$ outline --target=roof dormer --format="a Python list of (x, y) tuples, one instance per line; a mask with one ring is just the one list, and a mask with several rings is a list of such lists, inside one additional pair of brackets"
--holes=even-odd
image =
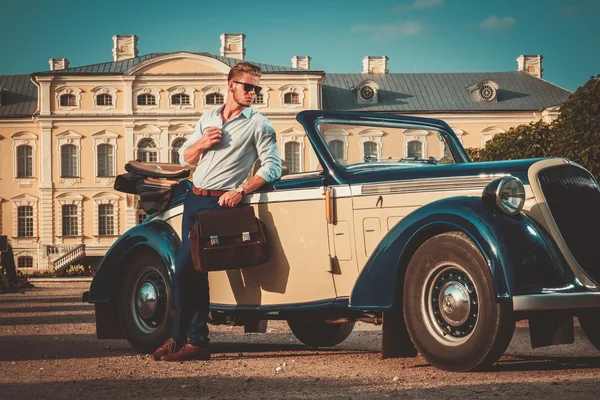
[(371, 104), (378, 103), (378, 95), (379, 85), (372, 80), (364, 80), (355, 87), (351, 89), (356, 94), (357, 103), (362, 104)]
[(484, 80), (476, 84), (468, 87), (467, 89), (471, 95), (474, 101), (479, 102), (497, 102), (497, 93), (499, 89), (499, 85), (493, 81), (489, 80)]

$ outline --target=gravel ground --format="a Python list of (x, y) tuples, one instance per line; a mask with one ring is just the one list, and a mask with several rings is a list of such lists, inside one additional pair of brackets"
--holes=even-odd
[(240, 327), (211, 326), (213, 358), (210, 362), (163, 363), (156, 362), (144, 355), (136, 354), (125, 340), (100, 341), (95, 338), (93, 306), (79, 300), (90, 283), (74, 282), (56, 284), (43, 282), (20, 294), (0, 294), (0, 399), (57, 399), (178, 398), (344, 398), (465, 399), (516, 398), (541, 399), (555, 398), (586, 399), (596, 398), (600, 381), (600, 352), (593, 348), (577, 327), (575, 344), (531, 350), (526, 325), (519, 323), (515, 336), (507, 352), (490, 372), (470, 373), (449, 373), (431, 367), (420, 357), (409, 359), (381, 359), (378, 351), (381, 338), (381, 327), (359, 323), (350, 337), (343, 343), (333, 348), (317, 350), (308, 349), (295, 339), (284, 321), (270, 321), (267, 334), (243, 334)]

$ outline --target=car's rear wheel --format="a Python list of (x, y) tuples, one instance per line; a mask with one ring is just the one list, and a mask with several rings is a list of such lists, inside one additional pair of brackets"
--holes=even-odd
[(600, 313), (596, 310), (592, 311), (587, 311), (577, 316), (581, 327), (585, 335), (590, 342), (596, 349), (600, 350), (600, 327), (597, 322), (600, 315)]
[(496, 301), (492, 278), (486, 262), (475, 244), (464, 234), (457, 232), (451, 232), (438, 235), (430, 239), (420, 246), (409, 263), (405, 276), (403, 306), (405, 322), (410, 336), (416, 348), (431, 365), (441, 369), (455, 371), (468, 371), (486, 368), (496, 361), (504, 352), (511, 340), (515, 324), (512, 308), (510, 304), (503, 304)]
[(136, 350), (147, 353), (153, 351), (165, 342), (172, 333), (172, 319), (171, 315), (172, 299), (170, 281), (166, 266), (157, 254), (150, 252), (146, 252), (131, 259), (131, 264), (123, 266), (126, 270), (121, 283), (119, 295), (119, 307), (121, 323), (127, 339)]
[(355, 323), (351, 322), (331, 324), (319, 321), (307, 321), (291, 319), (288, 322), (289, 327), (296, 338), (303, 343), (311, 347), (329, 347), (334, 346), (342, 342), (352, 333)]

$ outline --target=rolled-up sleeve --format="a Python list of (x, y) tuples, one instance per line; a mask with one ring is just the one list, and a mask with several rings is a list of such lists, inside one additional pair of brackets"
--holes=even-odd
[(201, 138), (203, 134), (202, 129), (202, 119), (201, 117), (196, 126), (194, 132), (185, 142), (178, 150), (180, 164), (185, 167), (190, 166), (195, 166), (198, 164), (190, 164), (185, 161), (184, 153), (186, 149), (195, 143)]
[(256, 174), (264, 179), (268, 183), (272, 182), (280, 177), (282, 172), (282, 163), (277, 146), (275, 130), (269, 120), (265, 118), (259, 122), (257, 132), (256, 146), (258, 157), (261, 162), (261, 166)]

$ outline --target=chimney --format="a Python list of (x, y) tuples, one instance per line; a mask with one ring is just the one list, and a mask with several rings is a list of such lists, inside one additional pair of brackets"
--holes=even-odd
[(387, 65), (388, 57), (386, 56), (367, 56), (363, 58), (363, 69), (362, 73), (370, 73), (374, 74), (381, 73), (388, 73)]
[(67, 69), (69, 65), (69, 63), (68, 59), (64, 58), (51, 58), (50, 60), (49, 58), (50, 71), (56, 71), (60, 70)]
[(220, 35), (221, 43), (220, 52), (221, 56), (226, 57), (235, 58), (240, 60), (244, 60), (246, 50), (244, 46), (245, 38), (245, 34), (232, 34), (224, 33)]
[(311, 57), (309, 56), (293, 56), (291, 60), (292, 62), (292, 67), (295, 68), (308, 70), (310, 69), (310, 65)]
[(136, 35), (112, 35), (113, 43), (113, 47), (112, 51), (113, 57), (113, 61), (118, 61), (130, 59), (137, 57), (138, 55), (137, 43), (138, 39)]
[(542, 63), (543, 55), (521, 55), (517, 58), (518, 66), (518, 71), (523, 71), (537, 78), (542, 79), (542, 71), (543, 73)]

